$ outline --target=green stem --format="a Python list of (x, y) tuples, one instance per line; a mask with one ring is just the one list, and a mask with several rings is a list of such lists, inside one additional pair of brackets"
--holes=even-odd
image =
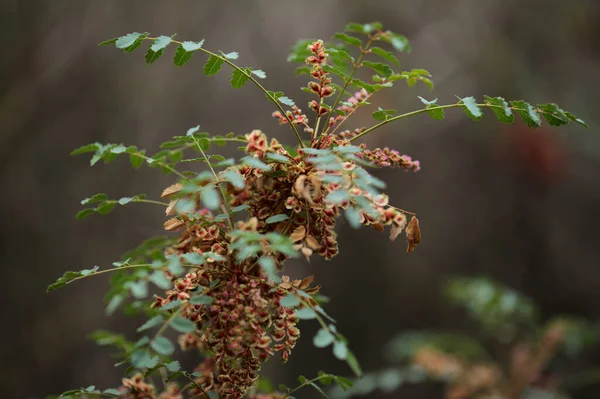
[(129, 269), (143, 267), (150, 267), (153, 265), (149, 264), (137, 264), (135, 265), (126, 265), (118, 267), (107, 269), (97, 271), (89, 274), (76, 277), (72, 279), (65, 283), (65, 285), (85, 278), (93, 276), (111, 272), (119, 270)]
[[(133, 265), (126, 265), (118, 267), (107, 269), (99, 270), (89, 274), (76, 277), (72, 279), (65, 283), (65, 285), (73, 282), (79, 280), (89, 277), (98, 275), (111, 272), (120, 270), (137, 268), (144, 267), (152, 267), (152, 264), (137, 264)], [(193, 268), (200, 268), (200, 265), (191, 265), (181, 264), (182, 267)]]
[[(203, 48), (198, 49), (207, 54), (218, 58), (229, 65), (233, 68), (247, 76), (249, 80), (253, 82), (261, 91), (263, 91), (269, 100), (274, 103), (283, 116), (285, 116), (286, 112), (278, 101), (256, 80), (252, 75), (248, 73), (243, 69), (238, 66), (225, 57)], [(295, 126), (292, 122), (288, 120), (288, 123), (293, 131), (301, 147), (305, 147), (298, 131)], [(150, 40), (154, 41), (157, 38), (151, 37), (145, 37), (144, 40)], [(184, 43), (171, 39), (172, 42), (181, 45)]]
[(157, 337), (161, 337), (168, 328), (172, 322), (181, 312), (183, 308), (180, 307), (177, 311), (173, 312), (161, 327), (152, 339), (153, 342)]
[(223, 201), (223, 205), (227, 214), (229, 222), (231, 228), (235, 227), (234, 226), (233, 220), (231, 215), (231, 211), (227, 202), (227, 198), (222, 186), (219, 182), (219, 179), (216, 173), (209, 160), (196, 137), (192, 136), (192, 138), (196, 144), (198, 148), (205, 160), (208, 166), (214, 177), (216, 186), (217, 186), (221, 194)]
[(154, 200), (144, 199), (132, 199), (131, 202), (147, 203), (151, 204), (155, 204), (163, 206), (167, 206), (170, 204), (163, 202)]
[(295, 392), (322, 379), (334, 377), (330, 374), (324, 374), (310, 380), (306, 380), (305, 382), (294, 388), (288, 392), (286, 394), (283, 398), (283, 399), (287, 399), (288, 398)]
[[(433, 109), (444, 109), (453, 108), (464, 107), (464, 104), (460, 103), (455, 103), (457, 104), (452, 104), (437, 106), (434, 108), (425, 108), (392, 117), (381, 122), (367, 129), (361, 133), (351, 139), (350, 142), (358, 139), (364, 136), (374, 130), (387, 124), (397, 120), (424, 113), (429, 111)], [(475, 104), (479, 107), (484, 108), (495, 108), (504, 109), (504, 107), (502, 106), (484, 103), (485, 104)], [(515, 107), (507, 107), (513, 111), (522, 112), (528, 112), (528, 110)], [(550, 114), (547, 112), (543, 111), (539, 109), (534, 110), (539, 114)]]
[(150, 164), (151, 163), (155, 163), (161, 166), (182, 178), (187, 180), (188, 178), (184, 175), (172, 167), (167, 164), (166, 164), (155, 159), (147, 156), (146, 155), (139, 152), (136, 152), (134, 155), (138, 156), (146, 160), (146, 161), (151, 160)]
[(192, 378), (186, 373), (182, 373), (181, 375), (182, 375), (191, 381), (191, 384), (195, 385), (206, 397), (206, 398), (210, 398), (210, 397), (207, 392), (206, 392), (202, 386), (195, 382), (196, 381)]

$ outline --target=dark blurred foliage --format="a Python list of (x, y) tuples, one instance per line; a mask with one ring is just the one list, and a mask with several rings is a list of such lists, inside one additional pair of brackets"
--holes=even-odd
[[(566, 312), (599, 319), (600, 250), (598, 246), (600, 139), (597, 129), (600, 79), (600, 3), (594, 0), (403, 1), (241, 1), (219, 2), (4, 0), (0, 5), (0, 183), (2, 188), (0, 258), (4, 273), (0, 392), (2, 398), (35, 398), (81, 385), (116, 386), (123, 370), (114, 368), (109, 349), (97, 347), (84, 337), (97, 328), (124, 330), (133, 336), (137, 321), (118, 316), (104, 318), (101, 298), (108, 285), (105, 278), (90, 279), (47, 296), (45, 286), (64, 271), (108, 264), (144, 238), (160, 233), (164, 215), (143, 204), (79, 222), (74, 219), (80, 200), (97, 191), (116, 197), (143, 192), (155, 197), (171, 180), (153, 169), (133, 172), (125, 160), (90, 169), (87, 159), (67, 157), (70, 149), (94, 141), (133, 144), (155, 150), (159, 143), (198, 124), (215, 135), (261, 128), (269, 135), (291, 139), (288, 131), (270, 118), (271, 106), (251, 85), (237, 91), (229, 88), (226, 73), (210, 79), (201, 75), (202, 57), (177, 70), (166, 58), (147, 68), (141, 53), (126, 56), (116, 50), (96, 47), (100, 41), (132, 31), (172, 34), (194, 41), (204, 37), (209, 48), (241, 52), (240, 63), (259, 67), (268, 73), (268, 88), (284, 90), (301, 104), (308, 98), (297, 88), (306, 83), (292, 75), (293, 67), (285, 62), (289, 47), (299, 38), (327, 38), (348, 22), (377, 20), (412, 39), (413, 54), (401, 57), (405, 68), (422, 67), (431, 71), (437, 86), (433, 95), (424, 88), (400, 88), (378, 98), (377, 103), (405, 111), (421, 107), (416, 96), (439, 97), (441, 103), (454, 101), (455, 96), (490, 94), (539, 102), (557, 102), (590, 123), (589, 132), (574, 126), (530, 132), (519, 126), (499, 126), (492, 115), (475, 124), (459, 112), (449, 112), (445, 124), (422, 116), (391, 125), (367, 139), (374, 145), (387, 144), (421, 161), (422, 172), (381, 171), (378, 175), (388, 181), (394, 204), (420, 214), (423, 240), (417, 251), (405, 258), (403, 243), (390, 243), (375, 231), (341, 228), (341, 254), (331, 263), (293, 264), (291, 274), (313, 272), (332, 301), (328, 306), (367, 370), (381, 366), (384, 342), (405, 329), (469, 330), (465, 316), (447, 305), (439, 291), (449, 274), (489, 275), (530, 295), (541, 306), (543, 317)], [(327, 352), (311, 348), (313, 326), (307, 321), (299, 347), (285, 368), (273, 361), (268, 370), (275, 381), (291, 383), (297, 374), (314, 375), (318, 369), (350, 373)], [(402, 397), (437, 398), (441, 393), (435, 386), (417, 386), (403, 391)], [(576, 398), (596, 398), (600, 384), (574, 392)], [(585, 365), (599, 365), (600, 353), (591, 349), (583, 361)], [(362, 122), (370, 124), (368, 112), (362, 112)], [(313, 397), (313, 391), (298, 396)]]

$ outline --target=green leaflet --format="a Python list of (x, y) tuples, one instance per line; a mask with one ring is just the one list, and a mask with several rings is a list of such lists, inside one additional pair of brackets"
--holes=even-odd
[(387, 65), (382, 63), (366, 61), (363, 61), (362, 65), (364, 66), (372, 69), (379, 74), (384, 76), (385, 77), (389, 77), (393, 75), (394, 73), (390, 66)]
[(463, 98), (458, 97), (462, 105), (463, 103), (463, 108), (466, 114), (472, 119), (478, 121), (484, 116), (476, 101), (474, 97), (471, 96)]
[(510, 103), (515, 109), (515, 110), (522, 118), (529, 127), (541, 127), (541, 119), (535, 109), (528, 103), (522, 100), (518, 100), (516, 101), (511, 101)]
[(384, 109), (379, 108), (378, 110), (372, 113), (372, 117), (378, 121), (382, 121), (387, 119), (393, 116), (397, 113), (397, 111), (393, 109), (384, 110)]
[(394, 54), (381, 48), (377, 47), (373, 47), (369, 50), (373, 53), (383, 58), (389, 62), (397, 66), (401, 65), (399, 61)]
[(355, 37), (348, 35), (344, 33), (339, 32), (334, 34), (334, 38), (338, 39), (345, 42), (346, 43), (354, 46), (361, 47), (363, 42), (359, 39)]
[(232, 75), (230, 81), (231, 86), (234, 88), (240, 88), (244, 86), (248, 80), (249, 79), (249, 75), (252, 71), (247, 69), (249, 68), (244, 68), (240, 69), (235, 69), (232, 71)]
[(487, 103), (490, 107), (499, 121), (505, 123), (514, 123), (514, 116), (508, 104), (503, 97), (491, 97), (486, 95), (484, 97), (486, 105)]
[(211, 55), (208, 59), (204, 66), (203, 71), (205, 75), (209, 76), (214, 75), (219, 72), (224, 62), (223, 59), (217, 56), (213, 55)]
[(177, 47), (173, 60), (176, 66), (181, 66), (187, 63), (191, 58), (194, 52), (198, 50), (203, 46), (204, 40), (202, 40), (199, 42), (185, 41)]
[(437, 98), (431, 101), (429, 101), (420, 96), (418, 96), (422, 103), (426, 105), (427, 112), (431, 117), (432, 118), (436, 120), (443, 120), (445, 117), (444, 109), (437, 105)]
[[(121, 49), (125, 52), (132, 52), (140, 46), (143, 39), (148, 36), (149, 33), (142, 33), (134, 32), (118, 38), (114, 43), (117, 48)], [(103, 43), (107, 44), (113, 41), (111, 40)]]

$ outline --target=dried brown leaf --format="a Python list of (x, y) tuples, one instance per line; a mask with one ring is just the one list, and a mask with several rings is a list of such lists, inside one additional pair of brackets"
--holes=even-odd
[(173, 211), (178, 201), (178, 199), (174, 200), (171, 200), (168, 206), (165, 211), (166, 215), (168, 216), (175, 213)]
[(308, 262), (310, 262), (310, 256), (311, 256), (313, 252), (310, 248), (306, 247), (303, 247), (301, 250), (302, 254), (304, 255)]
[(384, 227), (382, 223), (375, 223), (371, 225), (373, 226), (372, 227), (376, 230), (380, 232), (384, 231)]
[(303, 240), (306, 235), (306, 228), (303, 226), (299, 226), (294, 230), (290, 236), (291, 240), (294, 242), (298, 242), (302, 240)]
[(167, 220), (164, 224), (164, 228), (169, 231), (175, 230), (184, 225), (184, 221), (178, 218), (174, 218)]
[(176, 183), (164, 189), (161, 195), (162, 198), (165, 198), (174, 194), (182, 190), (184, 185), (180, 183)]
[(311, 249), (316, 250), (320, 248), (321, 246), (318, 242), (313, 236), (309, 234), (309, 235), (306, 236), (306, 243)]
[(314, 275), (310, 275), (308, 276), (302, 280), (300, 285), (299, 288), (303, 290), (307, 289), (312, 283), (314, 279)]
[(318, 285), (312, 288), (309, 288), (304, 290), (307, 294), (312, 295), (313, 295), (319, 292), (321, 287), (321, 285)]
[(412, 216), (412, 217), (405, 231), (408, 245), (406, 253), (407, 254), (415, 250), (416, 246), (420, 243), (421, 239), (420, 229), (419, 226), (419, 222), (416, 216)]
[(393, 225), (390, 231), (390, 235), (389, 239), (392, 241), (396, 241), (395, 240), (399, 234), (403, 231), (403, 228), (401, 226)]

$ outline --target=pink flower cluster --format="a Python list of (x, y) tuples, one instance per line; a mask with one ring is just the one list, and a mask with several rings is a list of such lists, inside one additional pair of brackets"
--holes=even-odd
[(420, 163), (417, 159), (413, 161), (411, 157), (407, 155), (402, 155), (396, 150), (391, 150), (387, 147), (383, 148), (384, 149), (378, 148), (371, 150), (367, 149), (365, 143), (360, 146), (365, 150), (362, 152), (357, 154), (358, 157), (374, 164), (380, 167), (398, 167), (403, 168), (408, 171), (409, 170), (416, 172), (420, 170)]

